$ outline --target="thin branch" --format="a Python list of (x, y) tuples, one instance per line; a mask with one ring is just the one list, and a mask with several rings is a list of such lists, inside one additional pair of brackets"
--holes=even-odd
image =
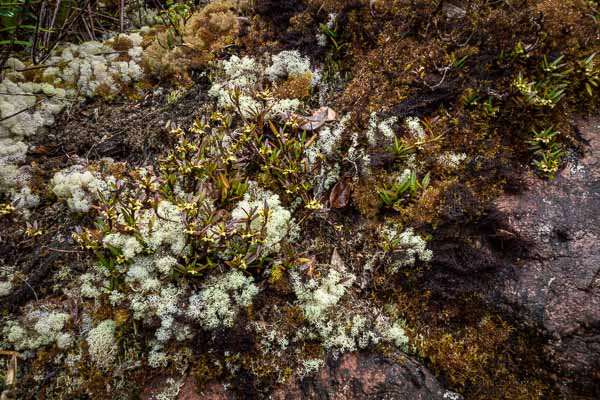
[(50, 23), (50, 27), (48, 31), (44, 32), (44, 38), (43, 43), (44, 47), (47, 47), (49, 43), (50, 39), (51, 30), (54, 28), (54, 23), (55, 25), (57, 15), (60, 8), (61, 2), (61, 0), (57, 0), (52, 18)]
[(444, 81), (447, 73), (450, 68), (451, 67), (445, 67), (443, 68), (444, 72), (443, 75), (440, 81), (436, 84), (432, 86), (429, 85), (425, 80), (423, 81), (425, 85), (429, 88), (433, 90), (434, 89), (441, 85)]
[(121, 0), (120, 3), (120, 32), (122, 33), (124, 30), (124, 0)]
[(31, 106), (14, 113), (8, 116), (1, 119), (0, 118), (0, 122), (2, 122), (21, 114), (28, 111), (32, 109), (39, 104), (40, 100), (37, 100), (35, 104)]

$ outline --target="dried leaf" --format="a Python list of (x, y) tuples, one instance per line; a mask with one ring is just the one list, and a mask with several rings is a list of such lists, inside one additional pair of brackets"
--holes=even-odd
[(300, 129), (310, 131), (317, 130), (327, 122), (337, 120), (337, 114), (334, 110), (329, 107), (322, 107), (312, 113), (311, 117), (305, 118), (305, 123), (299, 127)]
[[(5, 376), (5, 387), (12, 387), (16, 386), (17, 380), (17, 364), (18, 358), (23, 358), (18, 352), (12, 351), (0, 350), (0, 355), (5, 356), (9, 356), (10, 358)], [(4, 396), (9, 392), (7, 390), (1, 394)]]
[(330, 202), (330, 206), (337, 209), (346, 207), (350, 201), (351, 193), (351, 185), (344, 180), (342, 180), (337, 182), (331, 191), (329, 200)]
[(342, 271), (345, 269), (345, 265), (343, 261), (336, 248), (334, 248), (331, 258), (330, 263), (331, 267), (338, 271)]
[(14, 354), (13, 354), (9, 363), (5, 379), (5, 384), (10, 387), (16, 385), (17, 362), (17, 357), (16, 353)]
[(29, 151), (31, 154), (40, 155), (44, 155), (48, 154), (51, 150), (55, 148), (57, 146), (55, 146), (38, 145), (31, 148)]

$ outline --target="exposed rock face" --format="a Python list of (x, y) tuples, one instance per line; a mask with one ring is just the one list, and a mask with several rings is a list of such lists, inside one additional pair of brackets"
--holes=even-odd
[[(333, 399), (337, 400), (354, 399), (406, 399), (417, 400), (421, 399), (434, 400), (439, 399), (462, 400), (461, 395), (444, 390), (429, 371), (413, 360), (400, 355), (401, 361), (397, 362), (375, 354), (359, 353), (348, 353), (335, 360), (331, 360), (322, 366), (318, 372), (302, 379), (292, 380), (276, 388), (267, 398), (275, 400), (300, 399)], [(203, 399), (208, 400), (229, 400), (250, 398), (248, 393), (244, 394), (244, 388), (235, 388), (229, 385), (211, 383), (198, 390), (194, 390), (193, 378), (189, 377), (181, 388), (178, 399), (183, 400)]]
[(524, 259), (515, 261), (515, 278), (506, 280), (502, 292), (505, 299), (523, 313), (524, 319), (542, 328), (549, 337), (547, 348), (549, 360), (555, 364), (561, 392), (571, 399), (575, 394), (594, 397), (600, 395), (600, 118), (593, 121), (579, 121), (578, 126), (582, 137), (586, 142), (584, 157), (570, 163), (554, 181), (544, 182), (531, 176), (526, 178), (529, 188), (526, 192), (516, 195), (505, 195), (497, 201), (497, 208), (507, 230), (529, 244)]
[(315, 375), (301, 381), (291, 382), (275, 390), (271, 397), (276, 400), (293, 399), (334, 399), (338, 400), (363, 399), (442, 399), (446, 398), (461, 399), (458, 395), (444, 390), (429, 371), (415, 361), (405, 358), (402, 362), (398, 363), (377, 355), (360, 353), (352, 353), (341, 356), (339, 360), (328, 363)]

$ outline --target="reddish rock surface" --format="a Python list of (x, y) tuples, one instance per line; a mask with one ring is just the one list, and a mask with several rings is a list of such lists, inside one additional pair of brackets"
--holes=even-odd
[[(274, 389), (271, 394), (265, 397), (273, 400), (308, 399), (348, 400), (353, 399), (387, 399), (434, 400), (438, 399), (461, 400), (461, 396), (443, 389), (432, 374), (417, 362), (402, 355), (397, 356), (400, 361), (396, 362), (376, 354), (362, 353), (350, 353), (341, 356), (338, 360), (331, 359), (321, 367), (319, 371), (302, 379), (292, 379)], [(190, 376), (181, 384), (178, 400), (238, 400), (250, 398), (244, 394), (244, 388), (222, 383), (210, 383), (199, 389), (196, 386), (194, 378)], [(158, 384), (145, 388), (143, 399), (153, 399), (166, 388), (166, 381), (161, 379), (162, 385)]]
[(397, 363), (383, 357), (371, 354), (353, 353), (341, 356), (339, 360), (327, 363), (317, 374), (299, 381), (293, 381), (276, 389), (270, 398), (275, 400), (294, 399), (324, 399), (339, 400), (362, 399), (453, 399), (457, 400), (463, 398), (453, 393), (444, 390), (430, 372), (422, 366), (414, 361), (405, 357), (402, 362)]
[(515, 278), (505, 281), (502, 293), (509, 304), (517, 306), (524, 319), (542, 328), (549, 338), (547, 346), (548, 358), (556, 367), (560, 389), (566, 397), (571, 398), (576, 395), (600, 396), (600, 118), (593, 121), (578, 121), (577, 125), (585, 143), (585, 157), (571, 162), (554, 181), (543, 181), (532, 176), (525, 178), (529, 188), (522, 194), (502, 196), (497, 203), (497, 208), (502, 216), (502, 222), (506, 229), (527, 244), (524, 258), (515, 262)]

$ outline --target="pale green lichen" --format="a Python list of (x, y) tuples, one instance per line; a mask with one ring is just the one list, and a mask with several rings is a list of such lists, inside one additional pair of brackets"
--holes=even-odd
[(430, 262), (433, 256), (433, 252), (427, 248), (427, 242), (417, 234), (416, 234), (412, 228), (408, 228), (403, 231), (397, 226), (393, 224), (380, 226), (379, 233), (382, 240), (382, 245), (385, 251), (391, 253), (395, 256), (395, 260), (390, 272), (395, 272), (402, 267), (414, 265), (418, 259), (424, 262)]
[(66, 348), (70, 346), (73, 340), (70, 334), (63, 331), (65, 325), (70, 319), (70, 315), (62, 312), (39, 310), (35, 310), (26, 315), (24, 322), (20, 324), (14, 321), (9, 322), (3, 330), (6, 340), (17, 350), (34, 350), (55, 343), (61, 348)]
[(99, 178), (90, 171), (86, 171), (80, 166), (76, 166), (56, 173), (50, 183), (53, 192), (59, 199), (66, 200), (69, 207), (72, 211), (79, 212), (85, 212), (89, 211), (94, 201), (98, 199), (102, 196), (107, 197), (110, 191), (111, 183)]
[(295, 241), (298, 237), (299, 229), (292, 216), (289, 210), (282, 206), (278, 195), (253, 185), (246, 193), (243, 200), (239, 202), (231, 214), (233, 221), (237, 221), (237, 224), (240, 228), (245, 226), (247, 220), (250, 220), (250, 230), (258, 234), (265, 232), (264, 239), (262, 243), (263, 250), (262, 254), (267, 255), (277, 253), (283, 240), (290, 242)]
[(233, 270), (218, 277), (211, 278), (202, 290), (197, 294), (191, 296), (189, 300), (189, 307), (187, 313), (193, 319), (199, 321), (204, 328), (210, 330), (222, 327), (232, 327), (239, 312), (241, 307), (248, 307), (258, 292), (258, 288), (254, 283), (252, 278), (245, 276), (241, 271)]
[(88, 345), (88, 349), (91, 360), (100, 368), (108, 368), (115, 362), (118, 352), (118, 347), (115, 336), (115, 331), (116, 329), (114, 320), (104, 320), (94, 328), (88, 332), (86, 339)]

